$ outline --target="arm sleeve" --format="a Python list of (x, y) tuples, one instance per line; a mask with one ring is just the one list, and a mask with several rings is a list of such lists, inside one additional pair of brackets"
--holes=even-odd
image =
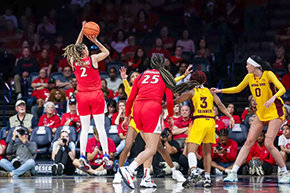
[(137, 84), (139, 79), (141, 75), (139, 75), (135, 80), (133, 85), (132, 88), (132, 89), (126, 104), (125, 116), (127, 117), (131, 114), (131, 110), (133, 105), (133, 103), (136, 97), (138, 92), (138, 88)]
[(278, 97), (277, 98), (282, 96), (286, 91), (286, 90), (282, 84), (275, 75), (272, 71), (268, 71), (267, 76), (267, 77), (270, 81), (271, 82), (273, 83), (278, 90), (278, 91), (274, 96)]
[(238, 86), (232, 87), (226, 89), (222, 89), (222, 93), (231, 94), (238, 93), (240, 92), (248, 86), (249, 82), (250, 74), (247, 74), (243, 80)]
[(247, 165), (252, 158), (253, 158), (254, 154), (255, 143), (251, 148), (249, 153), (247, 159), (246, 158), (247, 163)]
[(26, 142), (25, 144), (28, 149), (33, 156), (37, 153), (37, 146), (35, 142)]
[(166, 88), (166, 95), (167, 107), (169, 116), (172, 117), (174, 112), (173, 107), (174, 109), (173, 94), (173, 93), (170, 89)]
[(237, 142), (233, 141), (230, 143), (232, 143), (232, 147), (230, 153), (226, 153), (226, 157), (229, 162), (233, 162), (235, 161), (237, 156), (238, 146)]
[(6, 153), (9, 154), (14, 154), (16, 150), (16, 146), (17, 146), (15, 143), (15, 141), (11, 140), (8, 145), (7, 148)]
[(180, 75), (182, 76), (177, 77), (173, 80), (175, 80), (175, 82), (177, 82), (185, 78), (185, 75)]
[(278, 146), (279, 146), (283, 145), (284, 147), (284, 142), (282, 134), (281, 136), (279, 136), (278, 142)]
[(127, 96), (127, 98), (128, 98), (131, 92), (131, 88), (132, 89), (129, 84), (128, 81), (123, 79), (123, 84), (125, 88), (125, 92)]

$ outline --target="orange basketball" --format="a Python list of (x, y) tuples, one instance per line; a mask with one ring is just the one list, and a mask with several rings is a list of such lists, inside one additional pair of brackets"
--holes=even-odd
[(91, 21), (87, 23), (84, 27), (83, 31), (84, 35), (89, 36), (98, 36), (100, 32), (100, 28), (98, 24), (94, 22)]

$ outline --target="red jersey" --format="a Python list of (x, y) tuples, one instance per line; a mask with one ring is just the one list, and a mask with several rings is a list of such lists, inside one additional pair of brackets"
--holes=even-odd
[[(221, 143), (221, 145), (225, 150), (226, 148), (226, 153), (224, 154), (217, 154), (219, 153), (214, 154), (212, 150), (212, 160), (216, 162), (231, 163), (235, 161), (237, 156), (238, 146), (237, 142), (231, 139), (228, 139), (227, 143), (224, 147)], [(213, 147), (216, 147), (220, 141), (219, 137), (217, 140), (216, 138), (216, 144), (213, 144)]]
[(170, 56), (170, 60), (176, 65), (183, 59), (181, 58), (177, 58), (176, 56), (172, 56), (171, 58)]
[[(44, 79), (37, 78), (30, 84), (37, 83), (48, 83), (49, 78), (48, 80), (48, 78)], [(35, 90), (32, 92), (32, 96), (36, 96), (37, 97), (38, 100), (39, 98), (37, 96), (43, 95), (41, 94), (44, 93), (42, 90), (46, 90), (47, 89), (42, 89), (40, 90)], [(41, 97), (42, 99), (44, 98), (42, 97)]]
[[(182, 116), (181, 116), (174, 122), (174, 126), (175, 126), (181, 129), (182, 128), (189, 127), (190, 124), (192, 120), (189, 118), (187, 120), (183, 120)], [(187, 138), (187, 134), (182, 133), (182, 134), (175, 135), (174, 134), (173, 139), (186, 138)]]
[(69, 99), (73, 98), (73, 96), (74, 88), (69, 88), (71, 89), (68, 89), (65, 91), (66, 97), (70, 98)]
[(118, 135), (122, 133), (124, 137), (125, 136), (126, 136), (128, 129), (128, 125), (125, 129), (125, 131), (122, 127), (122, 124), (119, 124), (118, 127)]
[(49, 97), (50, 95), (50, 91), (47, 89), (40, 89), (42, 90), (33, 91), (33, 92), (31, 96), (34, 96), (38, 99), (42, 99), (46, 101)]
[[(0, 147), (1, 145), (4, 146), (6, 149), (7, 146), (5, 140), (1, 139), (3, 140), (0, 140)], [(4, 156), (5, 158), (5, 153), (1, 155), (0, 153), (0, 161)], [(5, 152), (5, 151), (4, 150), (4, 152)]]
[(290, 74), (287, 74), (283, 76), (281, 82), (287, 91), (288, 90), (290, 89)]
[(59, 61), (58, 66), (58, 68), (62, 68), (62, 69), (67, 66), (69, 66), (69, 64), (67, 60), (67, 58), (63, 58)]
[(251, 161), (253, 157), (259, 157), (260, 161), (262, 161), (270, 163), (272, 165), (276, 164), (274, 159), (271, 155), (267, 149), (263, 144), (263, 146), (259, 146), (257, 142), (255, 142), (255, 143), (251, 148), (247, 158), (247, 163), (249, 163), (250, 159)]
[(169, 116), (172, 117), (173, 115), (173, 106), (174, 108), (173, 99), (173, 94), (171, 90), (167, 88), (158, 70), (153, 69), (151, 70), (146, 70), (135, 79), (130, 95), (127, 101), (126, 106), (125, 116), (129, 116), (130, 115), (134, 100), (137, 101), (154, 101), (160, 104), (161, 105), (164, 94), (166, 94), (167, 105), (168, 111)]
[(91, 57), (90, 56), (83, 59), (83, 63), (81, 64), (76, 63), (78, 62), (74, 62), (74, 73), (76, 77), (78, 83), (77, 86), (77, 90), (83, 92), (92, 91), (96, 91), (101, 90), (102, 86), (101, 85), (101, 81), (99, 73), (99, 69), (94, 68), (93, 66)]
[(45, 114), (41, 116), (39, 120), (38, 126), (46, 126), (52, 128), (50, 129), (57, 128), (60, 126), (60, 119), (58, 115), (54, 114), (52, 117), (48, 118), (47, 115), (48, 114)]
[(224, 126), (226, 125), (221, 121), (216, 119), (215, 122), (215, 126), (216, 132), (217, 132), (222, 129), (226, 129), (228, 128)]
[[(226, 129), (228, 127), (230, 123), (230, 119), (226, 116), (221, 116), (220, 118), (220, 122), (221, 120), (225, 125)], [(232, 115), (233, 119), (234, 117), (235, 124), (237, 124), (241, 123), (241, 120), (239, 116), (237, 115)]]
[[(68, 121), (70, 119), (72, 119), (72, 121), (71, 121), (69, 126), (71, 126), (74, 124), (72, 123), (80, 122), (80, 116), (76, 114), (66, 113), (65, 112), (62, 116), (60, 126), (64, 126), (67, 120)], [(76, 127), (77, 134), (78, 133), (79, 133), (81, 129), (81, 125), (80, 127)]]

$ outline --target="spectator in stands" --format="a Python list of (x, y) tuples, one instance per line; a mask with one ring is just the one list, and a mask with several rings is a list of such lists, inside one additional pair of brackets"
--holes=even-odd
[(248, 98), (249, 102), (249, 107), (244, 110), (241, 117), (242, 121), (244, 122), (244, 121), (246, 117), (246, 116), (255, 114), (257, 109), (257, 104), (253, 96), (251, 94)]
[(109, 89), (110, 89), (115, 92), (118, 90), (119, 86), (119, 85), (123, 83), (121, 79), (117, 77), (117, 71), (115, 67), (111, 67), (109, 70), (109, 76), (111, 77), (106, 79), (107, 83), (108, 90)]
[[(98, 133), (96, 128), (94, 128), (94, 137), (88, 139), (86, 150), (87, 154), (87, 160), (88, 160), (91, 167), (89, 170), (85, 171), (86, 172), (90, 174), (96, 175), (98, 176), (107, 174), (107, 170), (103, 167), (102, 160), (103, 155), (102, 148), (100, 142)], [(113, 140), (109, 138), (107, 138), (108, 140), (108, 146), (110, 158), (110, 163), (111, 167), (113, 167), (113, 163), (112, 158), (113, 160), (116, 150), (116, 148)], [(78, 159), (74, 159), (73, 163), (77, 168), (81, 170), (80, 164)]]
[[(1, 159), (0, 162), (0, 167), (1, 167), (6, 171), (0, 171), (0, 176), (3, 177), (10, 177), (17, 178), (20, 176), (31, 177), (31, 174), (34, 174), (35, 163), (35, 159), (37, 154), (37, 146), (35, 142), (29, 142), (28, 139), (29, 135), (26, 129), (23, 135), (20, 134), (19, 130), (14, 130), (13, 133), (12, 139), (9, 143), (7, 147), (7, 152), (6, 150), (7, 155), (15, 155), (20, 163), (20, 167), (16, 168), (14, 167), (12, 162), (11, 162), (6, 159)], [(22, 143), (15, 143), (15, 140), (17, 136), (21, 142)]]
[(125, 111), (126, 101), (124, 100), (120, 100), (118, 103), (118, 107), (117, 112), (113, 114), (112, 118), (111, 125), (117, 125), (122, 124), (123, 121), (125, 117)]
[(58, 63), (57, 70), (59, 72), (63, 72), (64, 68), (67, 66), (69, 66), (68, 62), (66, 57), (64, 57), (60, 59)]
[(174, 123), (174, 125), (172, 129), (173, 139), (177, 141), (178, 142), (180, 147), (183, 148), (184, 148), (185, 144), (185, 139), (186, 141), (189, 125), (191, 122), (191, 120), (189, 116), (190, 114), (190, 110), (189, 106), (185, 105), (181, 107), (181, 117), (177, 120)]
[(127, 98), (127, 96), (125, 92), (125, 88), (123, 83), (121, 84), (120, 85), (118, 89), (118, 91), (117, 91), (115, 96), (117, 96), (113, 99), (115, 99), (117, 103), (121, 100), (126, 100)]
[(41, 69), (42, 68), (46, 70), (47, 70), (47, 75), (50, 76), (53, 64), (54, 64), (54, 60), (53, 62), (50, 57), (48, 55), (48, 50), (44, 49), (41, 52), (41, 57), (37, 59), (39, 60), (37, 61)]
[(285, 55), (285, 48), (282, 46), (277, 46), (275, 49), (276, 58), (272, 63), (273, 70), (274, 69), (287, 69), (287, 66), (290, 62), (290, 61)]
[(51, 128), (53, 134), (55, 133), (60, 124), (60, 119), (58, 115), (56, 114), (55, 113), (55, 106), (53, 102), (49, 101), (45, 104), (45, 114), (41, 116), (39, 122), (38, 121), (38, 126), (46, 126)]
[(207, 59), (210, 64), (212, 64), (212, 61), (213, 63), (215, 59), (214, 58), (213, 52), (212, 54), (209, 49), (206, 41), (205, 38), (201, 38), (203, 39), (200, 39), (199, 44), (199, 50), (198, 50), (196, 55), (195, 57), (199, 58), (203, 58)]
[[(234, 115), (235, 109), (235, 107), (233, 103), (229, 103), (227, 107), (228, 110), (230, 114), (231, 114), (235, 121), (235, 124), (237, 124), (241, 123), (241, 119), (240, 119), (239, 115)], [(221, 116), (220, 119), (225, 125), (226, 129), (229, 126), (230, 120), (229, 118), (225, 116)]]
[(10, 20), (6, 20), (6, 25), (5, 30), (3, 30), (0, 34), (0, 42), (3, 43), (8, 43), (14, 40), (15, 39), (16, 29), (12, 20), (8, 19)]
[(9, 129), (20, 126), (24, 127), (28, 129), (30, 134), (32, 132), (34, 127), (38, 125), (37, 124), (36, 120), (32, 114), (26, 112), (26, 104), (24, 100), (18, 100), (15, 104), (16, 115), (10, 117), (7, 125), (7, 129), (6, 134), (8, 133)]
[(128, 42), (126, 40), (125, 35), (123, 31), (124, 30), (119, 30), (115, 33), (115, 37), (114, 39), (111, 43), (112, 48), (118, 52), (120, 55), (122, 51), (125, 47), (129, 46), (128, 45)]
[(124, 62), (126, 62), (132, 58), (133, 58), (138, 47), (141, 47), (137, 45), (136, 45), (135, 41), (135, 37), (132, 35), (128, 37), (128, 46), (123, 49), (121, 55), (121, 60)]
[(215, 170), (216, 174), (220, 174), (223, 172), (227, 173), (230, 172), (236, 158), (238, 149), (238, 143), (233, 140), (229, 139), (229, 134), (227, 129), (221, 129), (218, 133), (219, 138), (217, 139), (216, 140), (216, 144), (213, 144), (212, 151), (212, 167), (217, 169)]
[(146, 12), (142, 9), (140, 9), (137, 14), (137, 17), (135, 21), (132, 26), (132, 32), (137, 34), (137, 35), (141, 36), (141, 37), (146, 35), (147, 33), (152, 31), (153, 26), (152, 25), (149, 21)]
[(106, 63), (117, 61), (121, 60), (120, 59), (120, 55), (114, 48), (113, 49), (111, 45), (106, 42), (105, 41), (104, 46), (109, 50), (110, 54), (105, 60)]
[(163, 43), (161, 38), (156, 38), (155, 40), (155, 44), (154, 48), (150, 49), (147, 55), (148, 59), (149, 58), (153, 57), (151, 56), (155, 54), (160, 54), (164, 56), (165, 57), (170, 57), (170, 52), (167, 50), (163, 48)]
[(278, 145), (281, 149), (281, 152), (280, 152), (282, 156), (284, 161), (285, 161), (285, 163), (290, 160), (290, 125), (286, 124), (285, 125), (281, 127), (283, 128), (282, 129), (283, 135), (280, 136), (278, 142), (279, 140)]
[(39, 91), (40, 92), (42, 91), (40, 90), (47, 89), (48, 87), (48, 80), (46, 70), (42, 68), (43, 69), (40, 69), (39, 73), (39, 77), (34, 80), (31, 84), (31, 87), (33, 90), (32, 96), (37, 96)]
[(56, 29), (54, 25), (50, 23), (47, 16), (44, 16), (42, 19), (42, 23), (40, 23), (37, 27), (37, 33), (43, 35), (51, 34), (55, 34), (56, 33)]
[(21, 80), (25, 79), (25, 83), (26, 82), (28, 81), (26, 80), (29, 76), (30, 73), (39, 71), (38, 70), (38, 66), (37, 63), (35, 59), (30, 57), (30, 51), (28, 47), (26, 47), (22, 49), (23, 58), (18, 60), (17, 64), (14, 70), (15, 75), (14, 77), (15, 91), (17, 95), (17, 99), (18, 99), (22, 98), (21, 87)]
[(61, 89), (57, 88), (52, 90), (51, 89), (50, 95), (48, 99), (48, 101), (50, 101), (54, 103), (55, 105), (55, 109), (57, 113), (60, 117), (66, 112), (66, 105), (67, 107), (65, 96), (65, 92)]
[[(181, 60), (179, 63), (179, 68), (178, 72), (175, 77), (178, 77), (183, 75), (184, 73), (185, 75), (186, 70), (189, 66), (189, 65), (186, 60)], [(184, 82), (188, 82), (190, 80), (191, 74), (189, 74), (185, 76), (185, 78), (177, 82), (177, 84), (184, 83)]]
[(56, 43), (53, 45), (51, 50), (56, 54), (56, 59), (59, 60), (63, 52), (63, 50), (65, 47), (63, 41), (63, 37), (60, 35), (58, 35), (55, 40), (56, 40)]
[(117, 110), (116, 105), (116, 101), (115, 100), (112, 100), (108, 101), (107, 107), (108, 109), (106, 115), (108, 118), (112, 119), (113, 116), (116, 112), (116, 108)]
[(264, 144), (265, 136), (265, 132), (263, 131), (262, 130), (257, 138), (256, 142), (251, 148), (249, 154), (247, 158), (247, 163), (249, 167), (249, 173), (250, 175), (254, 175), (255, 173), (260, 176), (263, 175), (271, 175), (273, 172), (273, 165), (275, 164), (275, 160), (274, 159), (271, 155), (267, 149)]
[(7, 144), (6, 143), (4, 139), (1, 139), (0, 142), (0, 160), (5, 157)]
[(176, 44), (176, 46), (178, 46), (182, 48), (183, 52), (194, 53), (195, 53), (195, 45), (192, 39), (189, 39), (189, 31), (186, 29), (184, 29), (182, 35), (182, 39), (179, 39)]
[(121, 15), (119, 15), (117, 24), (115, 30), (122, 30), (126, 33), (128, 33), (130, 31), (130, 27), (128, 23), (125, 21), (123, 16)]
[(149, 23), (153, 25), (153, 27), (158, 25), (160, 22), (159, 16), (154, 12), (151, 11), (151, 4), (147, 2), (146, 2), (144, 6), (144, 9), (146, 13), (148, 18), (147, 19)]
[(140, 48), (137, 48), (134, 54), (134, 58), (133, 56), (128, 62), (128, 72), (132, 70), (134, 70), (140, 73), (148, 69), (149, 67), (149, 60), (146, 56), (145, 52), (143, 48), (139, 47)]
[(214, 111), (215, 123), (216, 134), (217, 133), (222, 129), (226, 129), (225, 125), (220, 119), (218, 115), (219, 114), (218, 109), (215, 105), (213, 108)]
[(174, 77), (178, 71), (178, 66), (177, 68), (176, 64), (173, 63), (170, 58), (166, 57), (165, 60), (165, 69), (169, 71)]
[(284, 75), (282, 78), (281, 82), (287, 91), (288, 90), (290, 89), (290, 64), (289, 62), (287, 66), (288, 74)]
[(108, 96), (106, 96), (110, 99), (113, 99), (114, 97), (114, 92), (110, 89), (108, 89), (107, 85), (107, 81), (105, 79), (101, 79), (102, 90), (105, 91), (109, 92), (108, 93)]
[(74, 76), (72, 72), (72, 70), (70, 66), (66, 66), (65, 68), (64, 66), (63, 72), (63, 76), (58, 80), (56, 80), (56, 85), (58, 88), (62, 88), (64, 90), (71, 88), (72, 88), (72, 86), (70, 82), (71, 82), (71, 80)]
[(60, 135), (59, 139), (53, 143), (53, 145), (51, 157), (54, 162), (52, 166), (52, 176), (65, 174), (68, 175), (73, 175), (75, 171), (75, 166), (73, 165), (73, 161), (75, 158), (76, 153), (75, 152), (75, 146), (74, 142), (70, 140), (69, 136), (70, 130), (66, 129), (62, 129)]
[(9, 8), (8, 7), (5, 11), (5, 14), (2, 16), (4, 16), (6, 20), (12, 20), (14, 24), (14, 27), (17, 28), (18, 28), (18, 21), (15, 15), (13, 15), (13, 10)]
[(71, 79), (71, 82), (72, 88), (68, 89), (65, 91), (66, 99), (67, 100), (71, 99), (72, 97), (73, 99), (73, 91), (77, 89), (77, 81), (75, 77)]
[(62, 117), (61, 121), (60, 126), (74, 126), (76, 128), (76, 132), (79, 133), (80, 133), (81, 129), (81, 124), (79, 115), (77, 113), (76, 104), (77, 106), (76, 99), (72, 98), (68, 100), (68, 106), (70, 110), (70, 112), (66, 113), (63, 114)]
[(22, 46), (24, 38), (24, 32), (21, 30), (17, 29), (15, 32), (15, 36), (14, 36), (13, 40), (10, 41), (1, 45), (2, 48), (5, 49), (6, 49), (7, 53), (15, 56), (17, 54), (22, 51), (23, 47)]
[(172, 38), (168, 36), (168, 28), (167, 26), (163, 26), (160, 31), (160, 37), (162, 40), (163, 44), (163, 48), (169, 51), (170, 52), (172, 52), (174, 47), (175, 40)]
[(119, 124), (118, 127), (118, 135), (120, 139), (121, 140), (119, 144), (116, 148), (116, 156), (120, 155), (120, 154), (123, 150), (125, 147), (125, 143), (126, 135), (128, 130), (128, 126), (127, 125), (125, 129), (123, 129), (121, 124)]
[(178, 45), (175, 49), (175, 55), (170, 58), (173, 63), (178, 66), (179, 66), (179, 63), (182, 59), (182, 53), (183, 51), (181, 47), (179, 46)]

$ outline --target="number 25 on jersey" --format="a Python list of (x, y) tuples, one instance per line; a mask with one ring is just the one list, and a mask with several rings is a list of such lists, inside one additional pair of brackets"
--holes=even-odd
[(152, 77), (149, 75), (145, 75), (143, 81), (142, 80), (141, 84), (145, 84), (149, 83), (154, 84), (158, 83), (159, 79), (159, 75), (153, 75)]

